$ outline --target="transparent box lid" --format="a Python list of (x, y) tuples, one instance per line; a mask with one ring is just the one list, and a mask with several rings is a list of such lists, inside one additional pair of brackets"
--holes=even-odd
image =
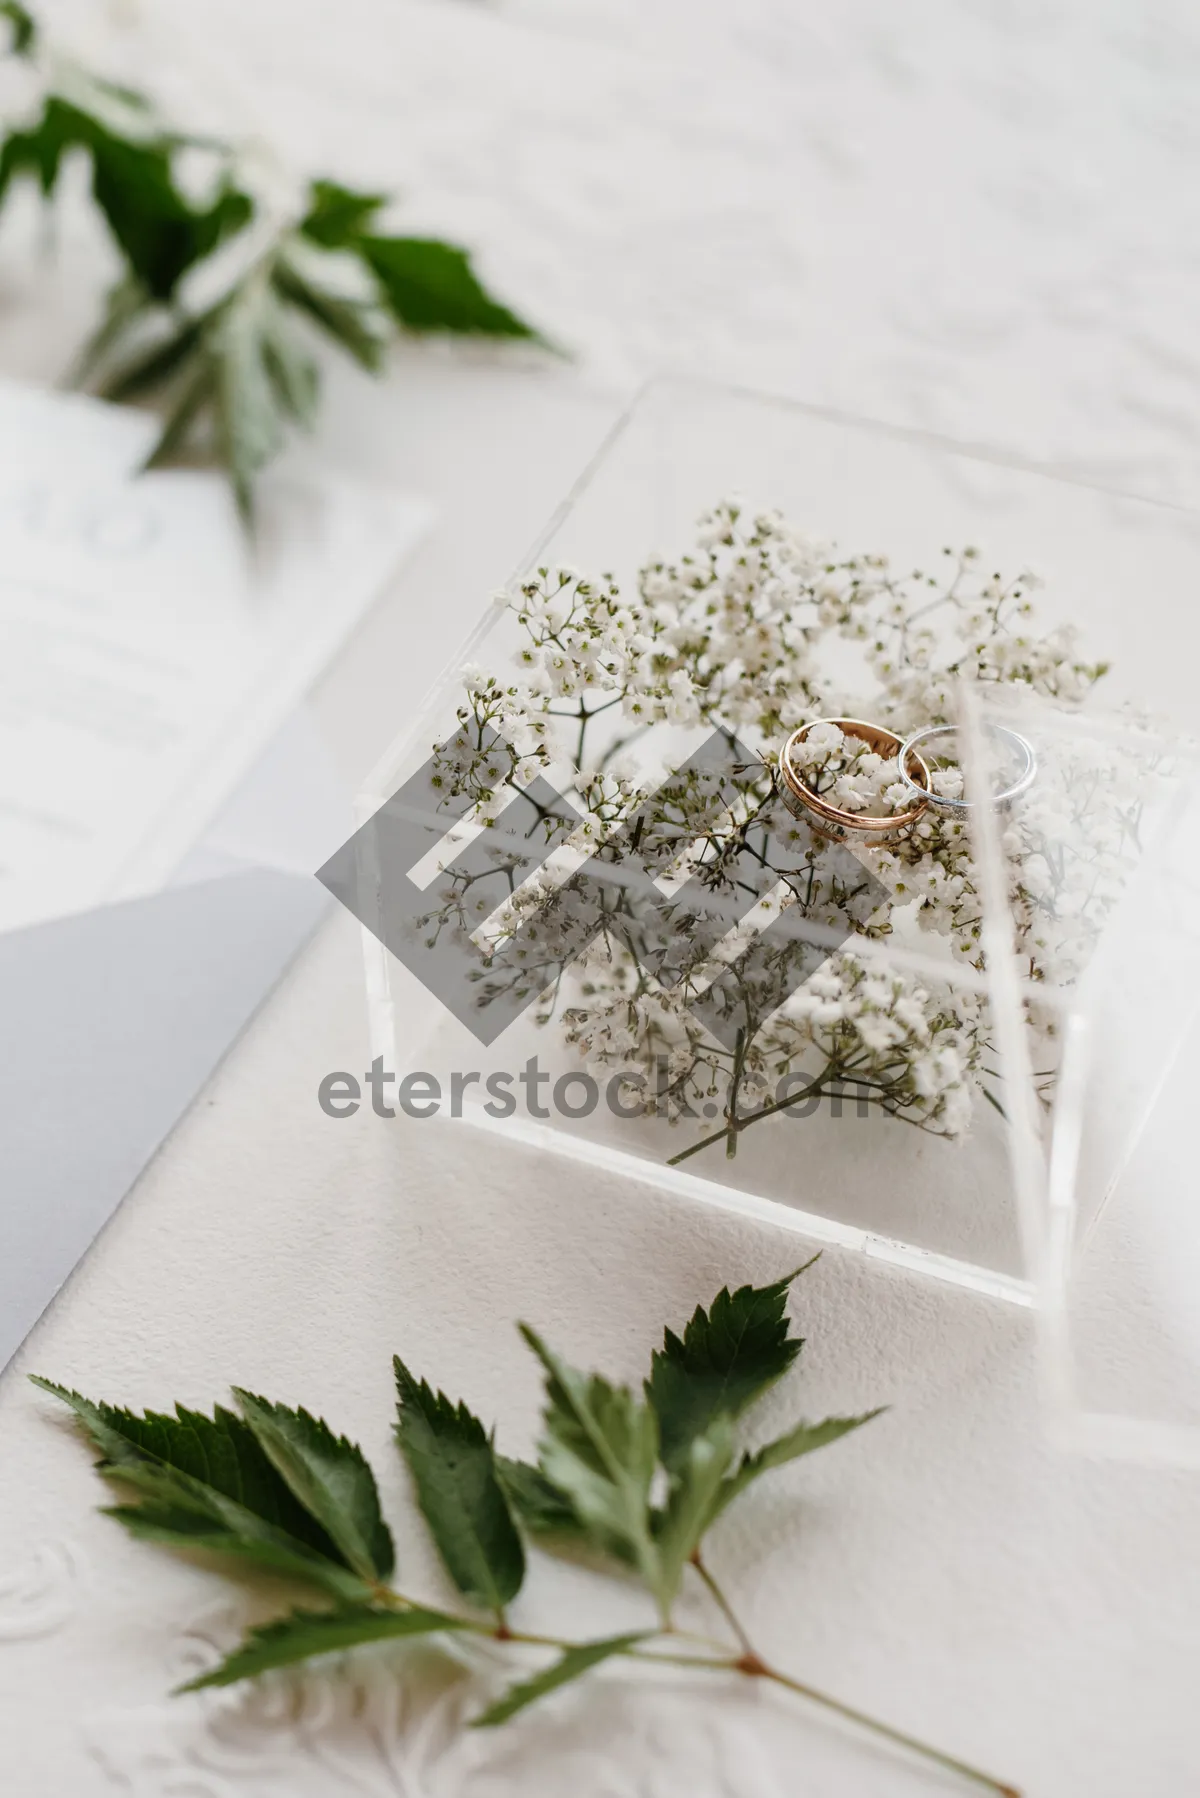
[[(1067, 979), (1067, 939), (1056, 940), (1052, 981), (1014, 953), (1011, 860), (1035, 854), (1013, 848), (1013, 821), (1028, 802), (1044, 836), (1047, 798), (1069, 775), (1049, 747), (1095, 715), (1094, 738), (1143, 737), (1118, 708), (1138, 693), (1161, 709), (1186, 702), (1181, 672), (1148, 655), (1153, 606), (1169, 607), (1195, 560), (1199, 521), (1169, 508), (1052, 477), (939, 441), (703, 383), (653, 382), (615, 429), (360, 798), (358, 831), (321, 873), (365, 924), (374, 1053), (419, 1114), (454, 1118), (561, 1153), (567, 1204), (570, 1159), (617, 1168), (688, 1200), (719, 1205), (1019, 1303), (1049, 1296), (1050, 1159), (1072, 1193), (1089, 1154), (1088, 1190), (1111, 1191), (1147, 1110), (1145, 1083), (1097, 1106), (1066, 1176), (1058, 1094), (1066, 1075), (1083, 963), (1103, 965), (1109, 922)], [(778, 753), (796, 727), (818, 718), (871, 721), (899, 742), (924, 725), (955, 724), (936, 771), (946, 800), (905, 834), (832, 841), (782, 802)], [(848, 732), (818, 773), (870, 814), (897, 809), (894, 758), (838, 763), (865, 746)], [(1013, 805), (993, 809), (1015, 738), (1038, 743), (1038, 781)], [(1050, 1066), (1033, 1040), (1037, 1004), (1053, 1012)], [(1116, 914), (1138, 879), (1124, 874)]]

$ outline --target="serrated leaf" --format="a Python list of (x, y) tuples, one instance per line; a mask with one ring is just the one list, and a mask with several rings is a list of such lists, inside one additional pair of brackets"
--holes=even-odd
[(524, 1552), (497, 1475), (493, 1447), (481, 1422), (461, 1402), (457, 1407), (440, 1391), (435, 1394), (425, 1381), (417, 1382), (398, 1356), (393, 1361), (398, 1393), (397, 1437), (416, 1484), (418, 1501), (450, 1576), (467, 1599), (499, 1612), (520, 1590), (525, 1570)]
[(175, 1415), (147, 1412), (143, 1415), (91, 1400), (35, 1375), (32, 1382), (72, 1407), (104, 1459), (103, 1466), (115, 1472), (149, 1466), (181, 1475), (216, 1495), (221, 1495), (324, 1552), (333, 1551), (333, 1542), (319, 1522), (298, 1503), (241, 1417), (218, 1405), (212, 1418), (183, 1406), (177, 1407)]
[(646, 1631), (586, 1643), (566, 1650), (558, 1661), (543, 1672), (514, 1686), (473, 1721), (473, 1727), (482, 1728), (497, 1726), (538, 1700), (583, 1675), (604, 1661), (625, 1652), (647, 1638)]
[(321, 247), (331, 249), (344, 248), (368, 229), (375, 215), (387, 202), (387, 195), (356, 192), (330, 180), (314, 180), (310, 187), (310, 208), (299, 227), (301, 234)]
[(386, 345), (373, 327), (371, 310), (359, 302), (327, 290), (301, 273), (290, 260), (281, 256), (276, 262), (272, 275), (272, 284), (279, 298), (302, 312), (327, 335), (370, 372), (377, 372), (382, 363)]
[(553, 1486), (538, 1466), (496, 1456), (497, 1471), (515, 1517), (543, 1548), (570, 1558), (587, 1562), (615, 1560), (627, 1567), (636, 1567), (636, 1559), (628, 1542), (605, 1535), (594, 1526), (585, 1526), (577, 1516), (565, 1494)]
[(368, 1596), (362, 1580), (341, 1565), (321, 1560), (297, 1545), (289, 1546), (275, 1535), (248, 1536), (224, 1528), (209, 1515), (187, 1509), (185, 1504), (171, 1503), (172, 1493), (162, 1503), (149, 1498), (139, 1505), (101, 1507), (101, 1513), (120, 1523), (132, 1537), (182, 1551), (209, 1553), (246, 1563), (275, 1576), (317, 1585), (339, 1600), (353, 1602)]
[(525, 339), (538, 338), (535, 330), (487, 292), (474, 273), (468, 253), (460, 247), (430, 238), (365, 236), (359, 240), (360, 253), (377, 278), (388, 308), (403, 327), (416, 332), (441, 332)]
[(326, 1612), (295, 1611), (280, 1619), (249, 1631), (241, 1645), (215, 1668), (176, 1689), (182, 1693), (230, 1685), (266, 1672), (369, 1643), (418, 1637), (465, 1627), (464, 1621), (429, 1609), (385, 1610), (365, 1607), (346, 1607)]
[(649, 1495), (657, 1462), (658, 1434), (653, 1411), (626, 1388), (613, 1386), (599, 1375), (584, 1376), (558, 1358), (532, 1329), (522, 1323), (521, 1332), (546, 1369), (546, 1404), (539, 1467), (550, 1484), (564, 1495), (576, 1516), (603, 1552), (615, 1541), (620, 1544), (653, 1592), (659, 1588), (659, 1565), (651, 1530)]
[(322, 1524), (297, 1500), (242, 1419), (218, 1405), (212, 1418), (179, 1406), (174, 1416), (149, 1412), (142, 1415), (91, 1400), (35, 1375), (32, 1382), (72, 1407), (102, 1458), (98, 1469), (104, 1477), (143, 1494), (143, 1505), (115, 1507), (113, 1514), (127, 1529), (164, 1541), (175, 1535), (179, 1548), (203, 1546), (272, 1564), (276, 1569), (310, 1579), (343, 1596), (358, 1593), (361, 1583)]
[(667, 1505), (656, 1525), (656, 1541), (659, 1552), (661, 1589), (664, 1604), (669, 1607), (678, 1592), (684, 1569), (712, 1520), (719, 1493), (733, 1457), (733, 1432), (729, 1418), (718, 1416), (703, 1436), (694, 1437), (678, 1462), (672, 1479)]
[(551, 1534), (561, 1531), (579, 1530), (578, 1521), (565, 1495), (553, 1486), (536, 1465), (496, 1455), (497, 1472), (512, 1507), (533, 1534)]
[(885, 1407), (880, 1407), (867, 1413), (849, 1417), (830, 1417), (817, 1424), (800, 1423), (780, 1437), (754, 1452), (745, 1455), (732, 1475), (722, 1482), (717, 1492), (710, 1520), (714, 1520), (724, 1509), (762, 1474), (823, 1447), (854, 1431), (878, 1416)]
[[(312, 1581), (341, 1598), (362, 1599), (375, 1585), (362, 1579), (346, 1562), (335, 1544), (330, 1541), (327, 1552), (307, 1544), (190, 1476), (147, 1460), (98, 1468), (104, 1478), (141, 1494), (142, 1505), (111, 1507), (112, 1515), (134, 1534), (148, 1534), (152, 1529), (162, 1541), (166, 1530), (178, 1525), (178, 1538), (173, 1545), (184, 1550), (200, 1547), (269, 1565), (275, 1571)], [(131, 1524), (131, 1512), (145, 1523), (145, 1528)], [(315, 1528), (315, 1520), (309, 1518), (307, 1528)]]
[(681, 1338), (667, 1328), (662, 1350), (655, 1352), (645, 1393), (658, 1418), (664, 1465), (671, 1469), (683, 1458), (691, 1441), (705, 1433), (717, 1416), (738, 1417), (791, 1367), (804, 1343), (792, 1335), (785, 1307), (790, 1286), (805, 1267), (762, 1289), (745, 1286), (732, 1293), (724, 1287), (707, 1311), (698, 1305)]
[(343, 1437), (337, 1437), (323, 1420), (235, 1388), (235, 1395), (244, 1418), (268, 1459), (306, 1510), (317, 1519), (351, 1567), (365, 1580), (387, 1580), (395, 1565), (392, 1538), (383, 1518), (374, 1476), (360, 1448)]

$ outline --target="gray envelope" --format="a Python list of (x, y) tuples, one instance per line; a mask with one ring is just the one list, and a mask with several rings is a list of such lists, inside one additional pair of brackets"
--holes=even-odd
[(331, 900), (310, 873), (347, 831), (347, 813), (310, 720), (301, 712), (284, 728), (180, 873), (184, 885), (0, 936), (0, 1369), (8, 1361), (316, 925)]

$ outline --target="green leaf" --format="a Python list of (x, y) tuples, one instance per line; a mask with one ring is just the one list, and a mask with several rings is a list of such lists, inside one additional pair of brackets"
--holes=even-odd
[(732, 1293), (725, 1287), (706, 1311), (698, 1305), (681, 1338), (667, 1328), (662, 1349), (654, 1354), (645, 1393), (658, 1418), (664, 1463), (670, 1470), (685, 1459), (690, 1442), (706, 1433), (716, 1417), (737, 1417), (790, 1368), (803, 1347), (802, 1339), (792, 1336), (785, 1306), (790, 1286), (805, 1267), (762, 1289), (745, 1286)]
[(436, 239), (363, 236), (358, 245), (362, 257), (378, 279), (386, 303), (399, 325), (416, 332), (444, 332), (535, 340), (535, 330), (490, 295), (475, 277), (467, 251)]
[(473, 1727), (483, 1728), (497, 1726), (539, 1699), (580, 1677), (605, 1660), (625, 1652), (647, 1638), (647, 1632), (642, 1632), (600, 1640), (570, 1648), (547, 1670), (527, 1681), (517, 1684), (473, 1721)]
[(250, 520), (254, 479), (283, 446), (288, 419), (308, 426), (315, 415), (318, 379), (315, 364), (296, 337), (293, 309), (282, 299), (275, 266), (256, 268), (207, 314), (187, 321), (115, 367), (100, 387), (105, 397), (121, 401), (178, 386), (172, 410), (147, 466), (163, 466), (182, 449), (200, 421), (208, 416), (217, 451), (228, 473), (243, 517)]
[(545, 1550), (582, 1562), (616, 1560), (628, 1568), (638, 1569), (636, 1557), (629, 1543), (581, 1522), (566, 1495), (553, 1485), (537, 1466), (497, 1456), (497, 1471), (515, 1517)]
[(498, 1455), (496, 1459), (497, 1472), (513, 1509), (533, 1535), (577, 1534), (582, 1529), (566, 1495), (553, 1486), (537, 1466)]
[(179, 1406), (174, 1416), (149, 1412), (143, 1416), (85, 1398), (35, 1375), (32, 1382), (72, 1407), (102, 1459), (98, 1468), (104, 1477), (140, 1492), (146, 1503), (114, 1508), (113, 1514), (128, 1530), (185, 1548), (203, 1547), (253, 1559), (278, 1571), (312, 1580), (341, 1595), (359, 1595), (363, 1586), (322, 1524), (296, 1499), (241, 1418), (218, 1405), (212, 1418)]
[(92, 123), (88, 133), (93, 162), (93, 193), (131, 269), (156, 299), (169, 301), (184, 274), (249, 224), (255, 211), (250, 197), (227, 184), (219, 190), (209, 208), (195, 208), (177, 191), (172, 177), (170, 151), (165, 145), (132, 143)]
[(138, 280), (126, 276), (115, 284), (106, 297), (104, 317), (95, 332), (88, 338), (75, 358), (64, 382), (72, 388), (81, 387), (94, 377), (125, 336), (155, 307)]
[(734, 1472), (719, 1487), (709, 1522), (713, 1521), (736, 1498), (762, 1474), (834, 1442), (872, 1420), (887, 1407), (881, 1407), (864, 1414), (848, 1417), (830, 1417), (817, 1424), (800, 1423), (780, 1437), (753, 1453), (745, 1455)]
[(368, 1599), (374, 1587), (347, 1566), (332, 1543), (328, 1555), (312, 1548), (179, 1473), (146, 1462), (99, 1470), (106, 1479), (133, 1489), (143, 1497), (141, 1505), (109, 1507), (109, 1513), (131, 1533), (186, 1551), (203, 1550), (249, 1561), (276, 1574), (316, 1584), (340, 1599), (356, 1602)]
[[(153, 299), (169, 301), (184, 274), (252, 220), (254, 202), (225, 178), (208, 206), (195, 207), (175, 186), (172, 164), (176, 143), (169, 136), (149, 130), (136, 137), (126, 137), (109, 124), (58, 95), (48, 97), (40, 121), (28, 130), (10, 133), (0, 151), (0, 198), (16, 174), (33, 173), (47, 198), (55, 189), (66, 150), (86, 151), (92, 163), (92, 193), (133, 276)], [(139, 103), (140, 96), (120, 94), (125, 103)]]
[(310, 209), (299, 227), (300, 233), (321, 247), (331, 249), (345, 248), (368, 229), (375, 215), (387, 202), (387, 195), (359, 193), (330, 180), (314, 180), (310, 187)]
[(73, 128), (71, 111), (52, 99), (45, 106), (41, 120), (28, 129), (10, 132), (5, 138), (0, 153), (0, 200), (5, 196), (13, 180), (19, 175), (29, 174), (35, 177), (44, 197), (49, 197), (56, 186), (64, 153), (78, 140)]
[(176, 1689), (182, 1693), (230, 1685), (265, 1672), (369, 1643), (417, 1637), (465, 1627), (464, 1621), (427, 1609), (386, 1610), (364, 1606), (347, 1606), (327, 1612), (295, 1611), (282, 1618), (249, 1631), (241, 1645), (216, 1668)]
[(310, 427), (315, 420), (319, 383), (316, 365), (294, 338), (282, 306), (277, 306), (262, 336), (261, 351), (265, 370), (280, 410), (304, 427)]
[(303, 313), (367, 370), (375, 372), (381, 367), (385, 346), (373, 325), (370, 308), (361, 303), (324, 289), (298, 270), (290, 260), (280, 256), (273, 270), (272, 283), (279, 298)]
[(182, 449), (203, 414), (212, 413), (218, 445), (244, 515), (249, 516), (254, 478), (282, 447), (287, 417), (308, 425), (314, 416), (317, 393), (317, 368), (293, 336), (287, 313), (268, 280), (254, 273), (206, 316), (189, 321), (164, 341), (154, 344), (110, 374), (101, 391), (116, 401), (137, 397), (182, 380), (183, 385), (148, 465), (161, 467)]
[(344, 1603), (362, 1601), (368, 1594), (363, 1582), (348, 1570), (333, 1563), (323, 1563), (297, 1545), (290, 1548), (274, 1537), (241, 1535), (223, 1528), (207, 1515), (187, 1509), (185, 1504), (172, 1505), (169, 1495), (162, 1503), (150, 1498), (137, 1505), (101, 1507), (101, 1513), (120, 1523), (132, 1537), (185, 1552), (192, 1551), (232, 1558), (275, 1576), (317, 1585)]
[(393, 1360), (399, 1400), (398, 1441), (416, 1483), (418, 1500), (442, 1558), (458, 1589), (470, 1600), (498, 1612), (519, 1592), (525, 1572), (524, 1552), (498, 1478), (492, 1445), (480, 1421), (461, 1403), (456, 1407), (440, 1391), (435, 1394), (424, 1380), (418, 1383), (398, 1356)]
[(585, 1376), (561, 1361), (529, 1326), (521, 1325), (522, 1335), (546, 1368), (546, 1405), (539, 1468), (550, 1485), (562, 1493), (582, 1525), (603, 1552), (617, 1542), (654, 1592), (659, 1588), (658, 1556), (652, 1539), (649, 1496), (657, 1461), (658, 1435), (654, 1412), (626, 1388), (614, 1387), (598, 1375)]
[(253, 479), (282, 447), (285, 433), (274, 388), (263, 352), (267, 290), (256, 286), (240, 290), (223, 309), (207, 338), (214, 369), (216, 408), (221, 450), (243, 520), (251, 522)]
[(37, 29), (33, 16), (18, 0), (0, 0), (0, 16), (6, 19), (11, 27), (10, 51), (19, 56), (27, 56), (36, 47)]
[(382, 1517), (375, 1479), (359, 1447), (343, 1437), (336, 1437), (323, 1420), (235, 1388), (234, 1392), (244, 1418), (267, 1458), (310, 1514), (316, 1518), (338, 1548), (346, 1563), (366, 1581), (387, 1579), (394, 1568), (393, 1542)]
[(733, 1428), (726, 1417), (717, 1417), (704, 1435), (693, 1439), (676, 1467), (666, 1508), (657, 1523), (656, 1535), (661, 1571), (661, 1589), (664, 1605), (669, 1606), (677, 1593), (685, 1567), (712, 1520), (719, 1493), (733, 1457)]
[(204, 321), (191, 321), (163, 340), (155, 342), (112, 372), (100, 386), (102, 397), (119, 403), (147, 396), (181, 373), (190, 359), (204, 348)]
[(263, 1452), (248, 1426), (231, 1411), (217, 1405), (212, 1418), (180, 1406), (173, 1415), (148, 1412), (144, 1415), (90, 1400), (35, 1375), (32, 1382), (73, 1408), (103, 1458), (103, 1470), (122, 1474), (149, 1466), (168, 1475), (174, 1473), (215, 1495), (227, 1497), (245, 1509), (326, 1553), (334, 1548), (331, 1538), (314, 1517), (299, 1504)]
[(161, 432), (144, 465), (146, 469), (170, 466), (185, 448), (198, 418), (213, 404), (216, 392), (216, 374), (209, 360), (204, 358), (166, 419)]

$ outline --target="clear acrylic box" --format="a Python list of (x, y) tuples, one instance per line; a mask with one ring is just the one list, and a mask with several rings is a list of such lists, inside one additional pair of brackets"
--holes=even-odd
[[(925, 850), (831, 845), (778, 807), (770, 770), (790, 726), (813, 716), (875, 719), (902, 736), (922, 724), (957, 718), (967, 797), (988, 798), (995, 721), (1018, 715), (1041, 746), (1072, 732), (1081, 701), (1099, 739), (1141, 732), (1112, 718), (1129, 698), (1183, 709), (1183, 671), (1149, 655), (1153, 610), (1187, 581), (1200, 537), (1193, 515), (1025, 468), (934, 439), (702, 383), (663, 379), (646, 389), (603, 445), (437, 688), (377, 768), (359, 802), (357, 833), (321, 874), (365, 924), (373, 1052), (416, 1110), (540, 1145), (564, 1158), (614, 1168), (691, 1200), (735, 1210), (1020, 1304), (1054, 1296), (1048, 1245), (1070, 1192), (1072, 1245), (1079, 1241), (1079, 1181), (1100, 1206), (1152, 1101), (1145, 1083), (1110, 1103), (1062, 1051), (1075, 1029), (1081, 968), (1034, 980), (1013, 951), (1011, 816), (981, 803), (934, 826), (956, 838), (932, 876)], [(640, 642), (620, 667), (687, 662), (685, 679), (632, 715), (603, 684), (557, 695), (540, 759), (526, 695), (506, 710), (505, 688), (531, 681), (519, 605), (568, 633), (572, 614), (542, 603), (562, 565), (591, 577), (593, 613), (611, 573), (634, 624), (608, 623), (597, 666), (626, 629)], [(1075, 1117), (1083, 1146), (1067, 1168), (1056, 1108), (1068, 1077), (1106, 1127)], [(731, 495), (743, 498), (733, 546), (722, 542), (723, 513), (698, 548), (697, 520)], [(1030, 1044), (1036, 1007), (1051, 1014), (1052, 1068)], [(1001, 607), (976, 644), (972, 630), (999, 570)], [(625, 775), (611, 817), (593, 772)], [(578, 705), (588, 709), (583, 778), (574, 764)], [(790, 528), (767, 521), (754, 548), (757, 508), (778, 509)], [(495, 776), (505, 803), (470, 809)], [(1066, 766), (1039, 749), (1039, 782)], [(1080, 649), (1046, 635), (1078, 623)], [(1098, 660), (1113, 666), (1086, 698)], [(553, 645), (533, 653), (539, 680)]]
[[(1200, 1222), (1191, 1170), (1200, 1046), (1200, 751), (1171, 731), (1092, 713), (1066, 714), (1026, 694), (974, 694), (974, 755), (979, 786), (991, 784), (987, 745), (999, 720), (1035, 745), (1039, 776), (1017, 831), (997, 812), (981, 813), (983, 883), (998, 926), (990, 954), (999, 1036), (1010, 1043), (1026, 1095), (1039, 1087), (1038, 1046), (1049, 1045), (1054, 1079), (1042, 1109), (1012, 1120), (1016, 1187), (1034, 1271), (1050, 1413), (1061, 1437), (1080, 1449), (1121, 1457), (1200, 1466)], [(1037, 981), (1020, 951), (1006, 960), (1015, 915), (1019, 940), (1036, 945)]]

